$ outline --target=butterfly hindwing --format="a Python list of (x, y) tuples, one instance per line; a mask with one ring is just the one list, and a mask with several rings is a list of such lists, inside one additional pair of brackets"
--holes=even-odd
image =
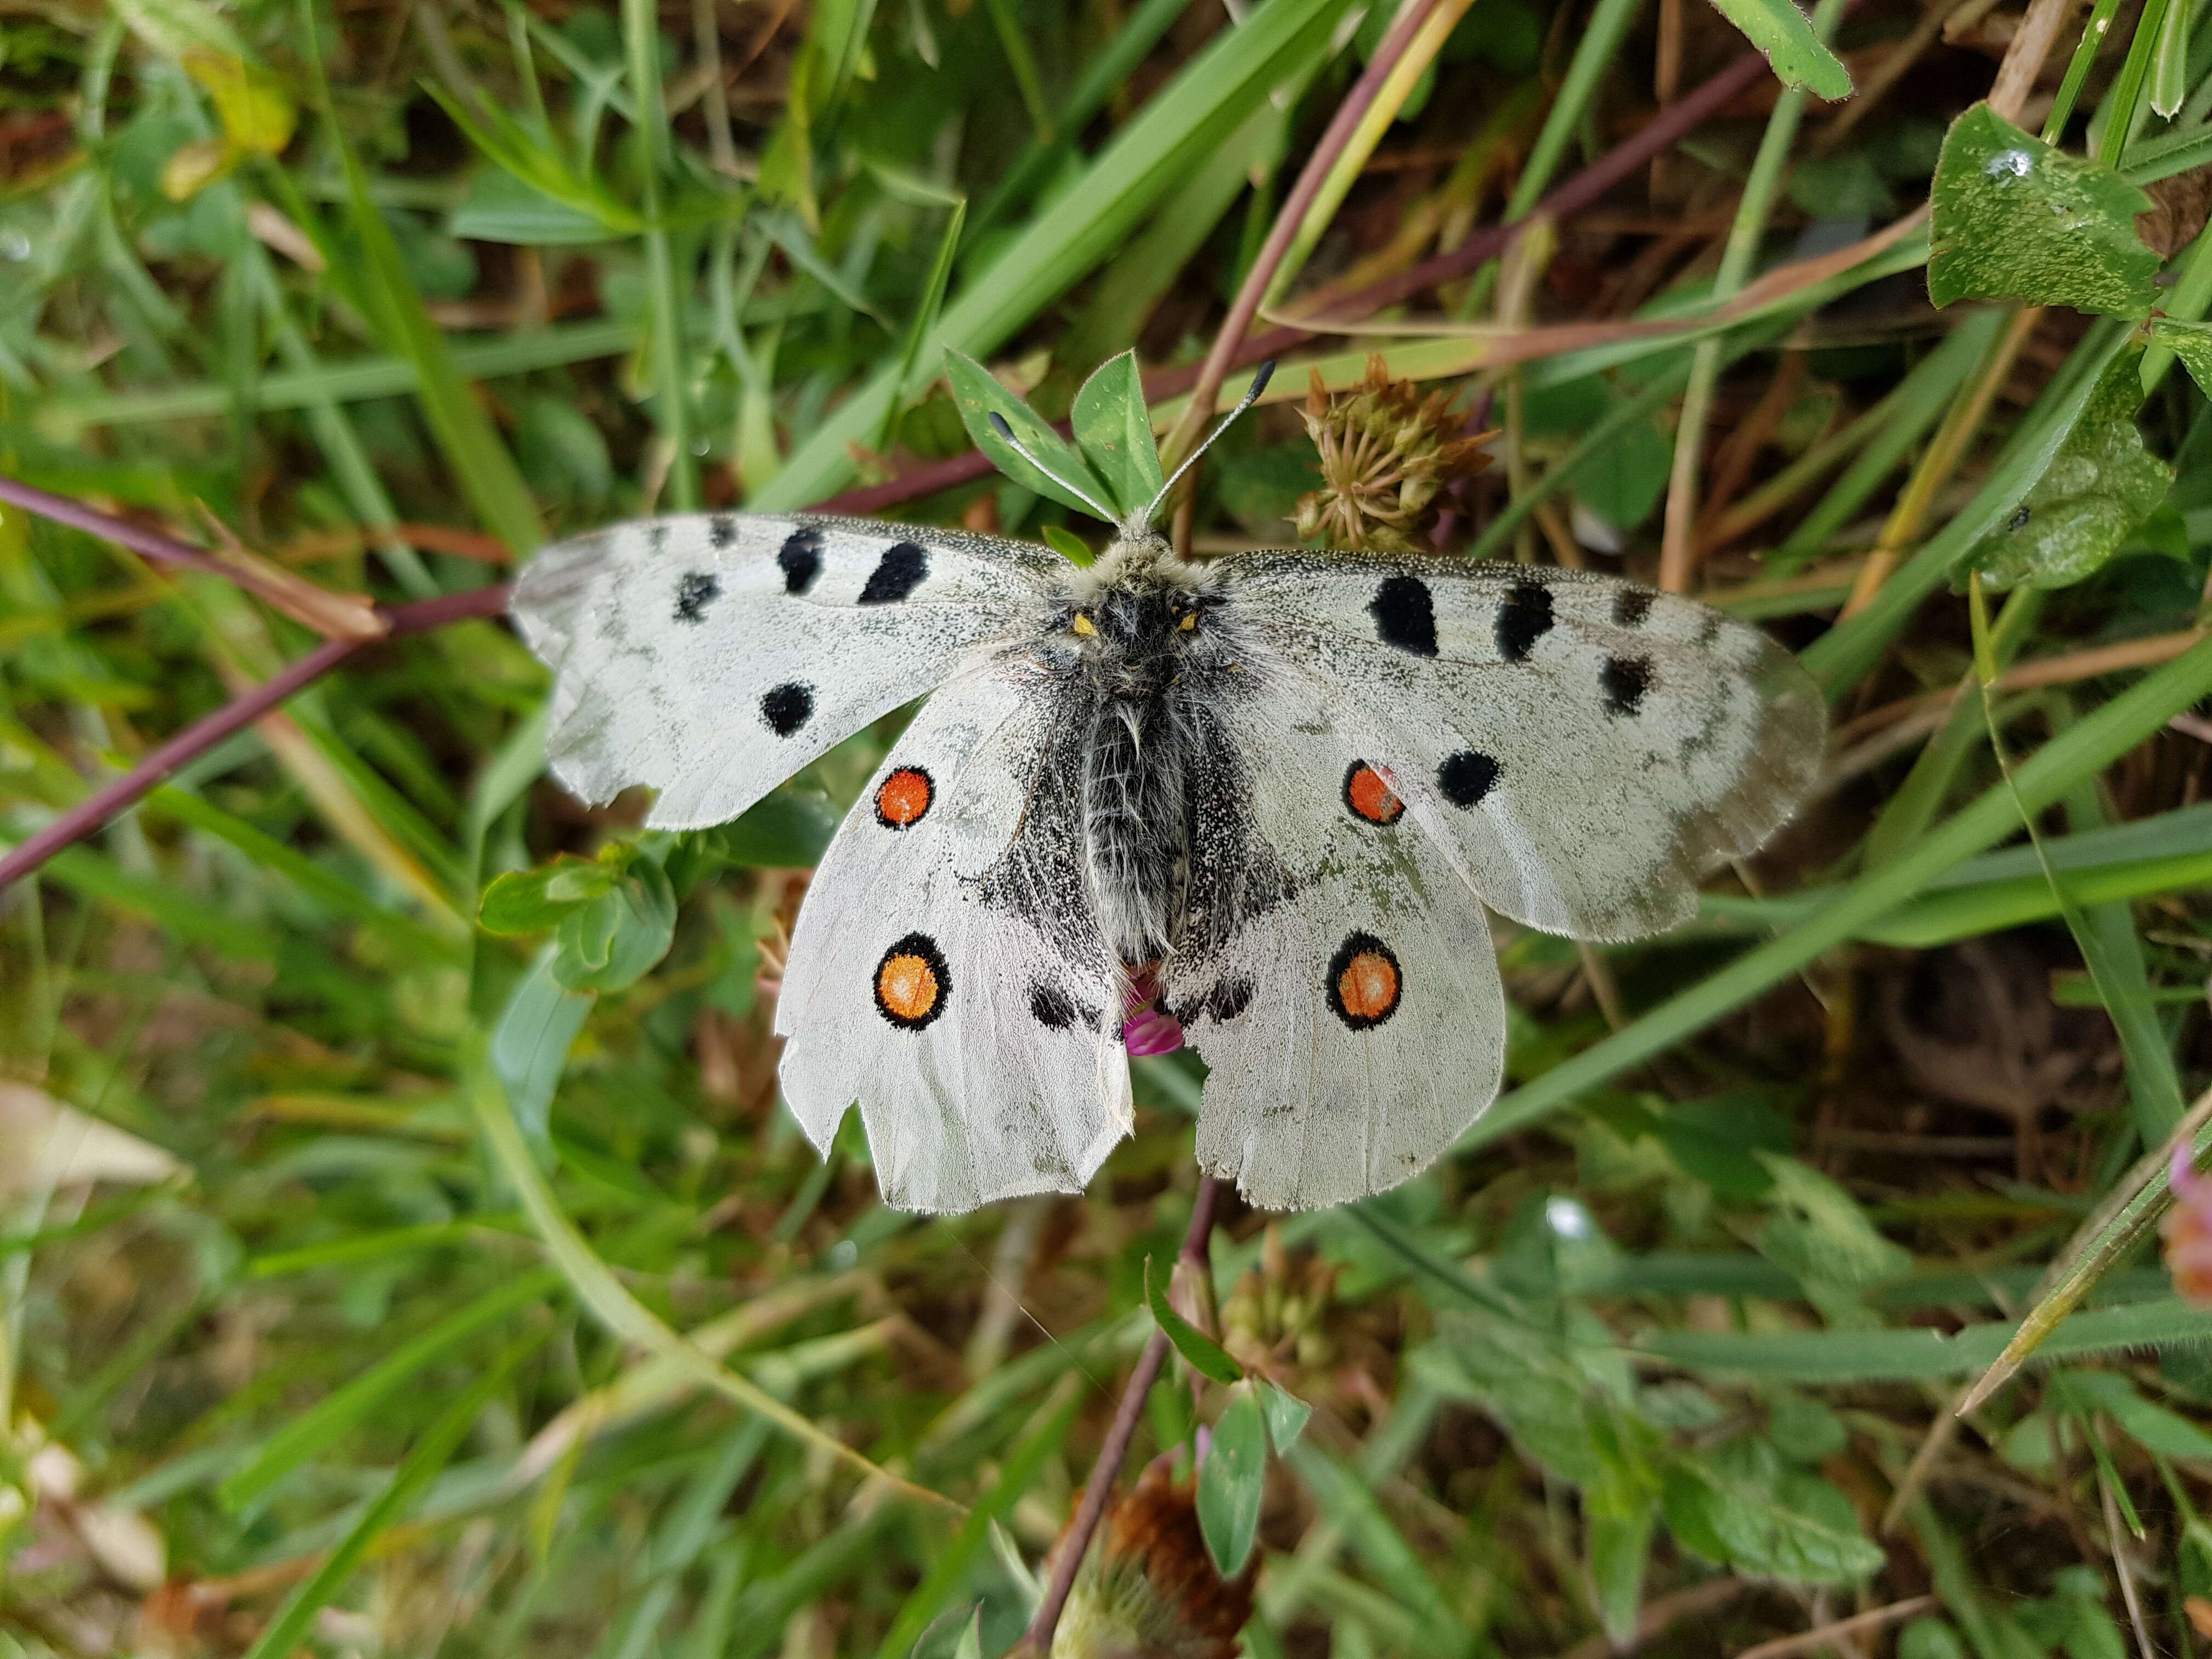
[(933, 696), (897, 743), (847, 818), (815, 875), (798, 920), (775, 1020), (787, 1041), (780, 1073), (787, 1102), (817, 1146), (826, 1152), (848, 1106), (859, 1102), (884, 1200), (900, 1209), (951, 1212), (1022, 1193), (1080, 1190), (1130, 1122), (1127, 1059), (1118, 1042), (1120, 984), (1079, 884), (1050, 883), (1052, 871), (1081, 864), (1074, 817), (1036, 810), (1066, 772), (1052, 745), (1061, 727), (1054, 702), (1016, 664), (979, 652)]
[(1699, 604), (1614, 579), (1566, 570), (1418, 560), (1265, 554), (1224, 562), (1226, 590), (1254, 635), (1329, 688), (1332, 705), (1473, 890), (1499, 912), (1545, 930), (1610, 940), (1661, 932), (1694, 914), (1698, 876), (1711, 863), (1753, 851), (1788, 817), (1814, 779), (1825, 746), (1826, 709), (1817, 687), (1790, 653), (1761, 632)]
[(1194, 887), (1194, 922), (1162, 969), (1163, 999), (1209, 1066), (1196, 1141), (1199, 1163), (1264, 1208), (1307, 1208), (1349, 1200), (1402, 1182), (1443, 1153), (1497, 1093), (1506, 1026), (1502, 990), (1485, 912), (1334, 719), (1318, 685), (1291, 670), (1254, 663), (1255, 685), (1224, 711), (1221, 738), (1230, 751), (1212, 773), (1218, 787), (1197, 804), (1194, 842), (1237, 848), (1235, 868)]
[(841, 739), (942, 681), (963, 651), (1030, 618), (1056, 556), (1026, 543), (919, 526), (823, 516), (729, 514), (661, 518), (626, 524), (546, 549), (519, 576), (511, 611), (526, 641), (556, 672), (547, 752), (554, 774), (585, 800), (602, 803), (634, 783), (659, 791), (647, 822), (655, 828), (694, 829), (728, 820)]

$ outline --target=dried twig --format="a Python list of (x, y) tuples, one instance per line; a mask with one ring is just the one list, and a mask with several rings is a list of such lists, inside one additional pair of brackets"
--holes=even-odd
[(1736, 1659), (1780, 1659), (1837, 1643), (1841, 1639), (1899, 1622), (1933, 1610), (1939, 1605), (1939, 1598), (1930, 1594), (1915, 1596), (1828, 1623), (1796, 1635), (1775, 1638), (1744, 1650)]

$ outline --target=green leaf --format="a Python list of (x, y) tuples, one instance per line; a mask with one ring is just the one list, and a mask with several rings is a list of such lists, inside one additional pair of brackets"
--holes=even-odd
[(1271, 1382), (1261, 1379), (1259, 1386), (1271, 1442), (1279, 1455), (1285, 1452), (1297, 1442), (1310, 1416), (1312, 1407)]
[(1586, 1489), (1583, 1501), (1590, 1581), (1604, 1630), (1617, 1645), (1627, 1646), (1638, 1624), (1650, 1546), (1658, 1516), (1657, 1506), (1650, 1496), (1602, 1485)]
[(1157, 1323), (1179, 1352), (1200, 1374), (1219, 1383), (1237, 1383), (1244, 1375), (1237, 1362), (1215, 1342), (1177, 1314), (1167, 1300), (1165, 1281), (1155, 1283), (1150, 1255), (1146, 1258), (1144, 1281), (1146, 1303)]
[(551, 971), (556, 981), (570, 991), (616, 990), (635, 981), (659, 963), (672, 945), (677, 911), (676, 897), (665, 872), (650, 858), (637, 858), (608, 891), (570, 910), (560, 921)]
[(508, 1097), (514, 1115), (535, 1149), (550, 1159), (551, 1152), (547, 1129), (548, 1108), (557, 1088), (569, 1048), (592, 1007), (592, 997), (563, 988), (553, 974), (559, 946), (549, 942), (539, 952), (530, 970), (511, 993), (490, 1040), (489, 1061)]
[(2165, 497), (2174, 476), (2172, 467), (2148, 453), (2134, 418), (2142, 398), (2136, 351), (2123, 354), (2100, 381), (2081, 417), (2044, 471), (2003, 525), (1984, 537), (1968, 557), (1990, 586), (2003, 589), (2024, 583), (2045, 589), (2071, 586), (2094, 573), (2114, 556), (2132, 528), (2150, 514)]
[(1195, 1503), (1198, 1520), (1209, 1553), (1224, 1577), (1242, 1571), (1252, 1549), (1265, 1489), (1267, 1439), (1265, 1410), (1252, 1386), (1237, 1387), (1212, 1433), (1209, 1450), (1199, 1473)]
[(471, 177), (466, 195), (448, 218), (447, 229), (455, 237), (508, 245), (549, 246), (587, 245), (609, 241), (617, 235), (601, 217), (560, 198), (501, 167), (482, 167)]
[(1828, 1480), (1787, 1468), (1769, 1442), (1747, 1437), (1727, 1443), (1700, 1458), (1680, 1457), (1667, 1469), (1661, 1503), (1668, 1526), (1686, 1547), (1742, 1571), (1802, 1583), (1845, 1584), (1876, 1572), (1887, 1560), (1883, 1551), (1864, 1534), (1845, 1495)]
[(2153, 206), (2143, 192), (2108, 168), (2069, 155), (2013, 125), (1983, 103), (1961, 114), (1948, 134), (1932, 183), (1933, 231), (1928, 280), (1930, 299), (1938, 307), (1964, 298), (2008, 298), (2125, 317), (2144, 317), (2157, 301), (2158, 256), (2142, 243), (2135, 230), (2135, 216)]
[(619, 871), (603, 861), (561, 854), (552, 863), (530, 870), (502, 872), (485, 888), (479, 906), (479, 924), (488, 932), (504, 936), (526, 936), (559, 926), (574, 909), (611, 893), (619, 878)]
[(1774, 1211), (1762, 1231), (1759, 1247), (1769, 1258), (1802, 1280), (1821, 1281), (1852, 1288), (1863, 1287), (1910, 1272), (1912, 1255), (1877, 1232), (1857, 1204), (1842, 1187), (1796, 1159), (1761, 1152), (1758, 1158), (1775, 1182), (1767, 1200)]
[(1854, 87), (1846, 67), (1816, 35), (1808, 17), (1790, 0), (1714, 0), (1715, 7), (1766, 56), (1777, 76), (1788, 85), (1802, 85), (1825, 101), (1834, 102), (1850, 97)]
[[(1001, 472), (1025, 488), (1094, 518), (1112, 509), (1112, 493), (1091, 468), (1082, 453), (1018, 397), (1006, 389), (978, 362), (949, 348), (944, 356), (953, 398), (970, 438)], [(999, 434), (988, 418), (994, 414), (1005, 420), (1012, 434), (1048, 471), (1028, 461)]]
[(1088, 568), (1095, 562), (1096, 556), (1087, 543), (1072, 532), (1058, 525), (1047, 525), (1042, 527), (1042, 535), (1046, 543), (1072, 563), (1080, 568)]
[(2111, 1417), (2130, 1437), (2146, 1448), (2164, 1455), (2212, 1461), (2212, 1437), (2181, 1415), (2145, 1399), (2128, 1377), (2117, 1372), (2070, 1369), (2054, 1375), (2052, 1381), (2072, 1396)]
[(809, 868), (817, 863), (836, 831), (841, 816), (825, 795), (811, 790), (787, 787), (768, 795), (733, 822), (702, 833), (714, 855), (730, 866), (750, 868)]
[(1109, 489), (1109, 500), (1123, 520), (1143, 514), (1165, 483), (1152, 434), (1134, 350), (1113, 357), (1093, 372), (1077, 392), (1072, 409), (1073, 438), (1078, 447)]
[(2212, 397), (2212, 324), (2166, 317), (2154, 317), (2150, 323), (2150, 337), (2178, 356), (2200, 388)]

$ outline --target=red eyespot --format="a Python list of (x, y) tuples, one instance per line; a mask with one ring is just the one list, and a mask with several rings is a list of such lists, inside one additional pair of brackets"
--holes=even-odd
[(1348, 809), (1356, 816), (1370, 823), (1385, 826), (1395, 823), (1404, 811), (1404, 805), (1379, 772), (1364, 761), (1355, 762), (1346, 773), (1342, 794)]
[(880, 824), (894, 830), (908, 829), (925, 817), (933, 804), (933, 783), (927, 772), (918, 767), (903, 767), (885, 776), (875, 794), (875, 812)]

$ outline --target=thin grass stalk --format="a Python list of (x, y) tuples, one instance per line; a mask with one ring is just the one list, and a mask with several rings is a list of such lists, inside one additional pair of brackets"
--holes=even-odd
[(667, 487), (672, 507), (679, 512), (695, 511), (700, 502), (697, 461), (690, 437), (688, 377), (684, 366), (682, 335), (684, 312), (670, 233), (662, 222), (663, 179), (669, 149), (669, 133), (659, 56), (658, 10), (652, 0), (622, 0), (622, 21), (635, 112), (647, 276), (653, 315), (650, 336), (656, 398), (655, 422), (670, 453)]
[(1605, 74), (1613, 66), (1615, 51), (1627, 29), (1640, 14), (1642, 0), (1597, 0), (1557, 94), (1508, 200), (1501, 219), (1510, 226), (1530, 215), (1559, 167)]
[[(1443, 0), (1409, 0), (1357, 81), (1343, 100), (1297, 178), (1231, 307), (1202, 364), (1182, 418), (1160, 446), (1162, 464), (1170, 472), (1192, 453), (1217, 408), (1219, 392), (1273, 279), (1328, 179), (1336, 161), (1350, 146), (1369, 108), (1376, 102), (1395, 70)], [(1188, 511), (1177, 511), (1176, 544), (1187, 555), (1189, 532)], [(1193, 468), (1184, 488), (1186, 502), (1196, 495), (1199, 469)]]
[[(1658, 581), (1664, 592), (1688, 592), (1694, 574), (1698, 542), (1696, 527), (1699, 474), (1705, 432), (1722, 357), (1720, 340), (1702, 341), (1694, 349), (1691, 374), (1678, 425), (1667, 499)], [(1785, 172), (1808, 95), (1803, 88), (1792, 85), (1778, 94), (1742, 192), (1713, 284), (1712, 298), (1723, 301), (1737, 294), (1747, 280)], [(1851, 0), (1821, 0), (1812, 18), (1814, 33), (1825, 44)]]
[(1267, 283), (1261, 308), (1273, 304), (1300, 271), (1382, 138), (1473, 1), (1437, 0), (1395, 64), (1327, 174), (1317, 194), (1303, 216), (1291, 245)]

